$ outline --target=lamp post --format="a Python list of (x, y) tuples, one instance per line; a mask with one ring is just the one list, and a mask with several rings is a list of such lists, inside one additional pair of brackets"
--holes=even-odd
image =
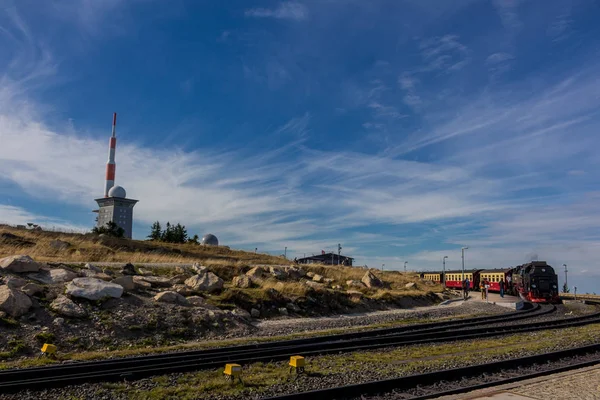
[(407, 263), (405, 260), (404, 265), (404, 271), (406, 274), (406, 267)]
[(286, 245), (284, 252), (284, 256), (287, 260), (287, 247)]
[(465, 268), (464, 263), (464, 250), (468, 249), (468, 247), (466, 246), (461, 248), (462, 267), (462, 281), (464, 281)]
[[(565, 289), (568, 289), (568, 282), (567, 275), (568, 269), (567, 271), (567, 266), (568, 265), (564, 264), (563, 265), (565, 269)], [(566, 293), (566, 290), (565, 291)]]
[(445, 259), (449, 258), (447, 257), (449, 256), (444, 256), (443, 259), (443, 271), (442, 278), (442, 282), (445, 286)]
[(384, 269), (385, 264), (382, 264), (381, 270), (383, 271)]

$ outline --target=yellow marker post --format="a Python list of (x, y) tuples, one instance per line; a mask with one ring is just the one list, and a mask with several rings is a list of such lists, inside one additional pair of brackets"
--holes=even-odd
[(241, 375), (242, 369), (241, 365), (237, 364), (226, 364), (225, 366), (224, 373), (226, 376), (227, 380), (231, 380), (233, 383), (237, 377), (242, 384), (244, 383), (241, 379)]
[(45, 343), (41, 349), (42, 355), (51, 356), (52, 356), (56, 353), (57, 349), (58, 348), (54, 345)]
[(301, 374), (304, 373), (305, 365), (305, 361), (304, 357), (300, 356), (292, 356), (291, 355), (289, 364), (290, 366), (290, 374), (294, 368), (295, 369), (297, 374)]

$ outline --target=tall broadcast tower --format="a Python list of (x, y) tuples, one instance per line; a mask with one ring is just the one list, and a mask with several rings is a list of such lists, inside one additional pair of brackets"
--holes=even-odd
[(98, 228), (104, 226), (109, 222), (114, 222), (125, 231), (124, 236), (128, 238), (132, 238), (133, 209), (138, 200), (126, 199), (126, 192), (124, 188), (120, 186), (115, 186), (115, 179), (116, 165), (115, 161), (116, 145), (116, 113), (113, 114), (112, 134), (109, 141), (109, 155), (106, 168), (104, 194), (103, 198), (95, 199), (99, 206), (98, 210), (93, 211), (99, 214), (96, 219)]

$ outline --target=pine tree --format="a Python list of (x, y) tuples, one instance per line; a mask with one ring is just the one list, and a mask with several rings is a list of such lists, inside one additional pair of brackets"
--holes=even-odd
[(114, 237), (123, 238), (124, 236), (125, 230), (117, 225), (114, 221), (108, 221), (104, 226), (100, 227), (94, 227), (92, 230), (93, 233), (98, 234), (103, 234)]
[(150, 240), (157, 241), (161, 240), (162, 236), (161, 226), (159, 221), (156, 221), (151, 227), (151, 233), (147, 236)]
[(196, 233), (193, 237), (188, 239), (188, 243), (197, 244), (199, 244), (199, 240), (200, 240), (198, 235)]
[(162, 233), (161, 238), (162, 241), (167, 242), (172, 242), (173, 236), (173, 229), (169, 221), (168, 221), (165, 229)]
[(188, 237), (187, 232), (185, 226), (182, 226), (179, 222), (174, 228), (174, 234), (173, 241), (176, 243), (184, 243), (187, 241)]

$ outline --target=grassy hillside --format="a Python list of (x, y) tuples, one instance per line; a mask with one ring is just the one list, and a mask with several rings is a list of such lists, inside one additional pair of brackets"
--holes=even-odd
[[(180, 263), (199, 262), (208, 259), (255, 264), (281, 264), (286, 262), (285, 258), (256, 253), (232, 250), (224, 246), (215, 247), (190, 244), (171, 244), (167, 243), (102, 237), (91, 234), (76, 234), (20, 229), (0, 224), (0, 258), (16, 254), (27, 254), (38, 261), (103, 262), (160, 263)], [(64, 245), (56, 241), (67, 242)]]

